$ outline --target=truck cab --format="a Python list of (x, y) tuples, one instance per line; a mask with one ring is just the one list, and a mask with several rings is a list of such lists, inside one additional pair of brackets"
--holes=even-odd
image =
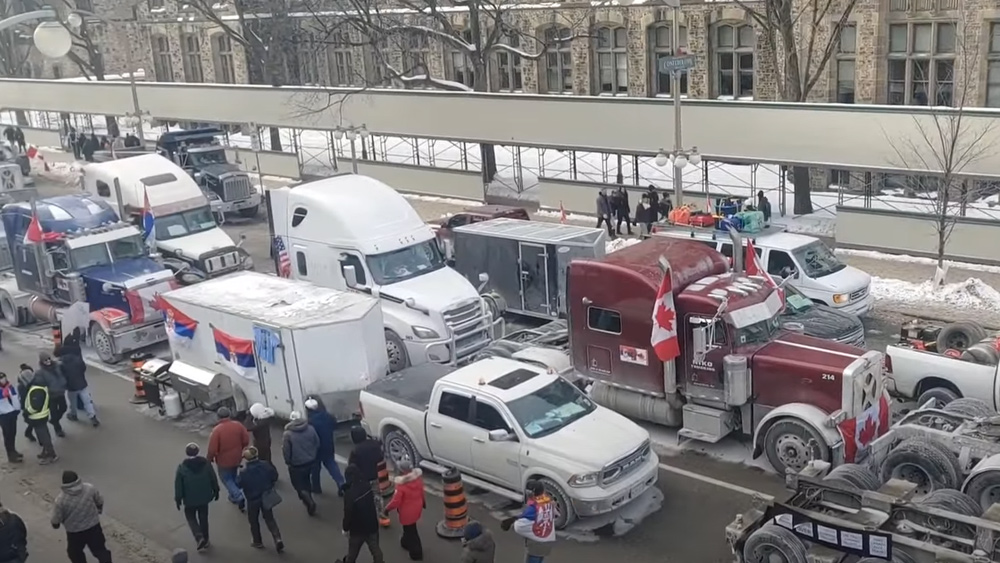
[(81, 181), (83, 190), (117, 208), (120, 217), (139, 226), (147, 198), (154, 217), (154, 240), (165, 266), (173, 272), (180, 283), (186, 285), (234, 272), (253, 268), (252, 258), (217, 224), (207, 198), (192, 178), (174, 163), (159, 155), (147, 154), (105, 162), (84, 165)]
[(224, 146), (218, 140), (225, 132), (215, 128), (201, 128), (163, 133), (158, 140), (156, 146), (157, 153), (167, 158), (185, 170), (198, 184), (211, 202), (213, 209), (223, 213), (238, 213), (243, 217), (249, 218), (257, 215), (261, 201), (260, 191), (253, 186), (249, 175), (236, 164), (228, 161)]
[(177, 286), (172, 273), (149, 256), (140, 231), (135, 226), (122, 223), (107, 202), (85, 195), (69, 195), (37, 200), (34, 206), (28, 203), (9, 204), (0, 212), (6, 237), (11, 243), (11, 252), (18, 288), (34, 296), (29, 307), (33, 317), (50, 322), (62, 321), (64, 327), (76, 326), (84, 330), (101, 359), (109, 364), (119, 361), (124, 354), (166, 340), (162, 315), (152, 306), (156, 296)]
[[(593, 390), (595, 399), (626, 414), (679, 428), (682, 437), (715, 443), (732, 432), (754, 436), (755, 457), (764, 451), (776, 470), (801, 467), (812, 458), (836, 459), (844, 453), (837, 423), (858, 416), (879, 403), (885, 392), (880, 354), (783, 330), (780, 319), (783, 304), (777, 291), (762, 279), (731, 272), (724, 256), (696, 241), (654, 237), (596, 260), (578, 260), (571, 263), (568, 278), (570, 339), (574, 367), (581, 376), (598, 383)], [(663, 275), (659, 263), (661, 256), (671, 265), (674, 312), (659, 321), (672, 327), (678, 334), (680, 357), (661, 363), (650, 347), (651, 315)]]
[(372, 178), (351, 174), (343, 174), (321, 180), (267, 191), (267, 202), (276, 270), (281, 276), (301, 279), (333, 289), (360, 291), (379, 298), (386, 326), (385, 333), (391, 372), (428, 362), (445, 363), (463, 363), (492, 342), (496, 330), (502, 331), (503, 319), (495, 319), (476, 288), (460, 274), (447, 266), (432, 230), (401, 195), (387, 185)]

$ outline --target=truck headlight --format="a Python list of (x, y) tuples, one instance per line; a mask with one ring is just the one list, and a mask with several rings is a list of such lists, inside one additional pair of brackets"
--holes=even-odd
[(131, 323), (131, 319), (128, 317), (121, 317), (113, 319), (109, 323), (109, 328), (113, 329), (129, 325)]
[(413, 326), (412, 329), (415, 336), (420, 339), (435, 339), (439, 338), (439, 334), (435, 331), (429, 328), (417, 326)]
[(593, 472), (591, 473), (578, 474), (570, 477), (568, 484), (573, 487), (585, 487), (594, 486), (598, 483), (599, 472)]
[(841, 304), (849, 302), (849, 294), (833, 294), (833, 302), (836, 304)]

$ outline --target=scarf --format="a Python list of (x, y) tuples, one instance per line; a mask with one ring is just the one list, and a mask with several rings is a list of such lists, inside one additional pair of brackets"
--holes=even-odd
[(0, 387), (0, 396), (12, 403), (12, 396), (16, 396), (16, 390), (13, 386), (8, 383), (7, 385)]

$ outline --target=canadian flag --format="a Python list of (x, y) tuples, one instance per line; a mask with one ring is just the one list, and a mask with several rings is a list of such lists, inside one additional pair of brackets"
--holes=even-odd
[(24, 242), (37, 244), (44, 242), (53, 242), (58, 240), (61, 238), (61, 234), (44, 231), (36, 215), (32, 215), (30, 222), (24, 236)]
[(779, 296), (783, 304), (785, 299), (784, 290), (780, 288), (772, 277), (761, 265), (760, 259), (753, 246), (752, 241), (748, 239), (746, 246), (746, 258), (747, 256), (746, 271), (747, 275), (752, 276), (763, 276), (773, 288), (777, 289)]
[(844, 442), (844, 454), (846, 463), (854, 463), (860, 453), (866, 450), (872, 441), (886, 433), (890, 426), (890, 403), (887, 392), (883, 394), (880, 400), (854, 418), (842, 422), (837, 426)]
[(672, 292), (672, 273), (669, 264), (665, 259), (661, 258), (665, 271), (654, 305), (652, 316), (651, 344), (658, 358), (664, 362), (674, 359), (680, 355), (676, 324), (676, 312)]

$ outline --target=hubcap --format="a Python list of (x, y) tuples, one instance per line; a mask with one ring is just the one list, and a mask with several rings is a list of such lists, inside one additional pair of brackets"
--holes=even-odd
[(963, 350), (969, 347), (970, 341), (962, 334), (957, 334), (948, 339), (948, 348), (959, 350)]
[(106, 334), (102, 331), (95, 331), (94, 336), (94, 347), (102, 358), (109, 358), (112, 354), (110, 341)]
[(401, 439), (393, 438), (388, 442), (388, 448), (390, 457), (394, 465), (398, 467), (401, 462), (406, 461), (413, 463), (408, 447)]
[(980, 502), (981, 506), (992, 506), (993, 504), (1000, 503), (1000, 485), (996, 485), (987, 488), (982, 494), (982, 498), (985, 502)]
[(800, 436), (793, 434), (786, 434), (779, 437), (776, 443), (777, 448), (777, 456), (780, 462), (787, 468), (791, 468), (796, 471), (804, 468), (811, 458), (811, 451), (809, 446), (805, 439)]
[(913, 464), (902, 464), (896, 467), (892, 473), (892, 477), (910, 482), (917, 486), (915, 490), (916, 494), (923, 495), (930, 493), (934, 488), (930, 477), (925, 470), (918, 466)]
[(387, 340), (386, 346), (387, 354), (391, 370), (396, 371), (402, 368), (403, 358), (403, 354), (401, 348), (395, 343)]

